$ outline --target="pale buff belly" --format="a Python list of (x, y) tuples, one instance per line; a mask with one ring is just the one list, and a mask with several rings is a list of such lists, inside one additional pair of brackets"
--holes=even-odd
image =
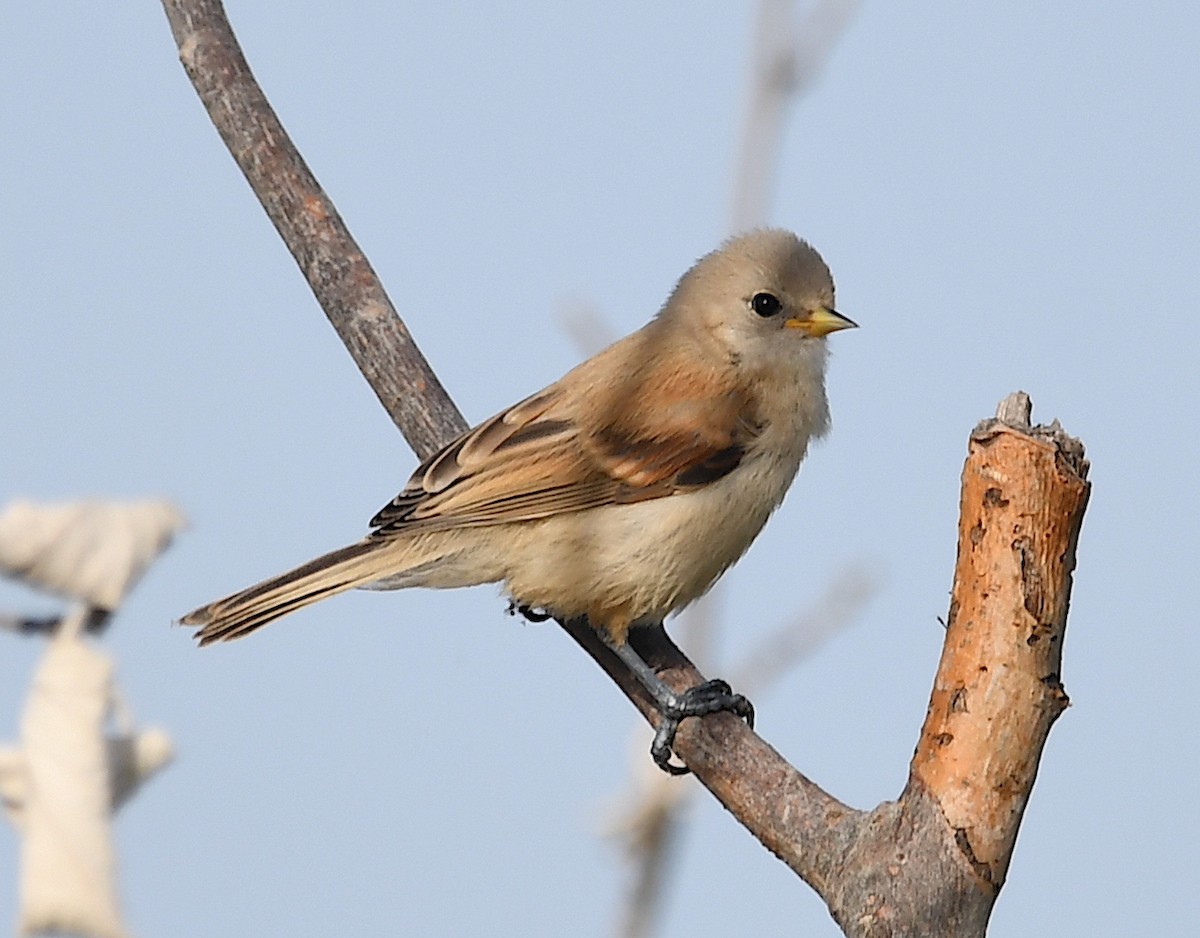
[(548, 610), (560, 617), (588, 616), (593, 625), (606, 628), (620, 641), (631, 624), (658, 621), (701, 596), (725, 570), (743, 554), (782, 499), (797, 467), (760, 460), (758, 466), (747, 466), (705, 489), (625, 506), (615, 506), (549, 519), (513, 531), (513, 541), (501, 577), (509, 593), (520, 603)]

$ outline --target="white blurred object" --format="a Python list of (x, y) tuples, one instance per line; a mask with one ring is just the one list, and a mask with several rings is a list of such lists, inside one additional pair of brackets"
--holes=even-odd
[(185, 523), (183, 513), (169, 501), (153, 500), (131, 502), (87, 501), (58, 504), (45, 504), (22, 500), (10, 503), (0, 518), (0, 570), (33, 585), (77, 599), (104, 610), (113, 610)]
[(22, 838), (18, 934), (64, 933), (95, 938), (125, 938), (117, 897), (115, 852), (112, 840), (111, 815), (149, 778), (172, 759), (172, 745), (165, 731), (153, 728), (139, 732), (115, 689), (111, 660), (88, 643), (83, 633), (100, 629), (130, 589), (185, 524), (183, 514), (169, 501), (108, 502), (88, 501), (55, 505), (17, 500), (0, 513), (0, 571), (77, 601), (65, 616), (39, 620), (10, 616), (4, 622), (12, 631), (53, 634), (33, 680), (22, 722), (20, 747), (0, 750), (0, 802)]
[(42, 931), (57, 931), (103, 938), (123, 938), (127, 934), (121, 926), (115, 884), (115, 859), (110, 827), (110, 809), (113, 802), (113, 778), (105, 729), (112, 698), (112, 666), (109, 660), (72, 631), (62, 631), (52, 640), (34, 678), (21, 726), (22, 745), (16, 803), (5, 790), (5, 802), (22, 832), (19, 933), (27, 935)]
[(114, 812), (121, 807), (139, 789), (142, 784), (174, 759), (174, 747), (166, 731), (155, 726), (140, 732), (109, 737), (107, 741), (109, 774), (112, 800), (111, 807)]

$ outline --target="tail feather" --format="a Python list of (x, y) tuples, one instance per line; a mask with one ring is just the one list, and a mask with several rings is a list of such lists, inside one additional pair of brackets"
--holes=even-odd
[(196, 609), (182, 617), (180, 624), (199, 627), (195, 635), (201, 646), (240, 638), (278, 618), (330, 596), (366, 584), (380, 577), (380, 566), (374, 554), (381, 549), (395, 549), (395, 542), (364, 540), (321, 556), (292, 570)]

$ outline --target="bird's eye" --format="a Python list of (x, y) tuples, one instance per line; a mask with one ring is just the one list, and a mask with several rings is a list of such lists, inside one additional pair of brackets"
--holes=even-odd
[(782, 308), (782, 303), (775, 295), (765, 292), (761, 292), (754, 295), (751, 300), (751, 306), (755, 313), (761, 317), (766, 318), (773, 316), (780, 312)]

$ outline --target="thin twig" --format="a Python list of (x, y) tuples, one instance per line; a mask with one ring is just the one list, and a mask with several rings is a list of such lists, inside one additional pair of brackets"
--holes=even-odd
[(27, 635), (45, 635), (53, 633), (62, 621), (62, 616), (24, 616), (16, 614), (0, 614), (0, 631), (7, 631)]
[(858, 5), (859, 0), (817, 0), (798, 24), (793, 19), (794, 0), (759, 0), (752, 40), (749, 79), (738, 148), (737, 169), (730, 213), (732, 231), (739, 232), (762, 224), (766, 219), (789, 106), (808, 90), (824, 65)]
[(860, 612), (879, 590), (878, 578), (862, 567), (854, 566), (840, 571), (827, 586), (824, 593), (812, 608), (794, 617), (765, 638), (731, 671), (733, 684), (750, 695), (756, 695), (782, 678), (785, 673), (835, 635), (845, 631), (857, 618)]

